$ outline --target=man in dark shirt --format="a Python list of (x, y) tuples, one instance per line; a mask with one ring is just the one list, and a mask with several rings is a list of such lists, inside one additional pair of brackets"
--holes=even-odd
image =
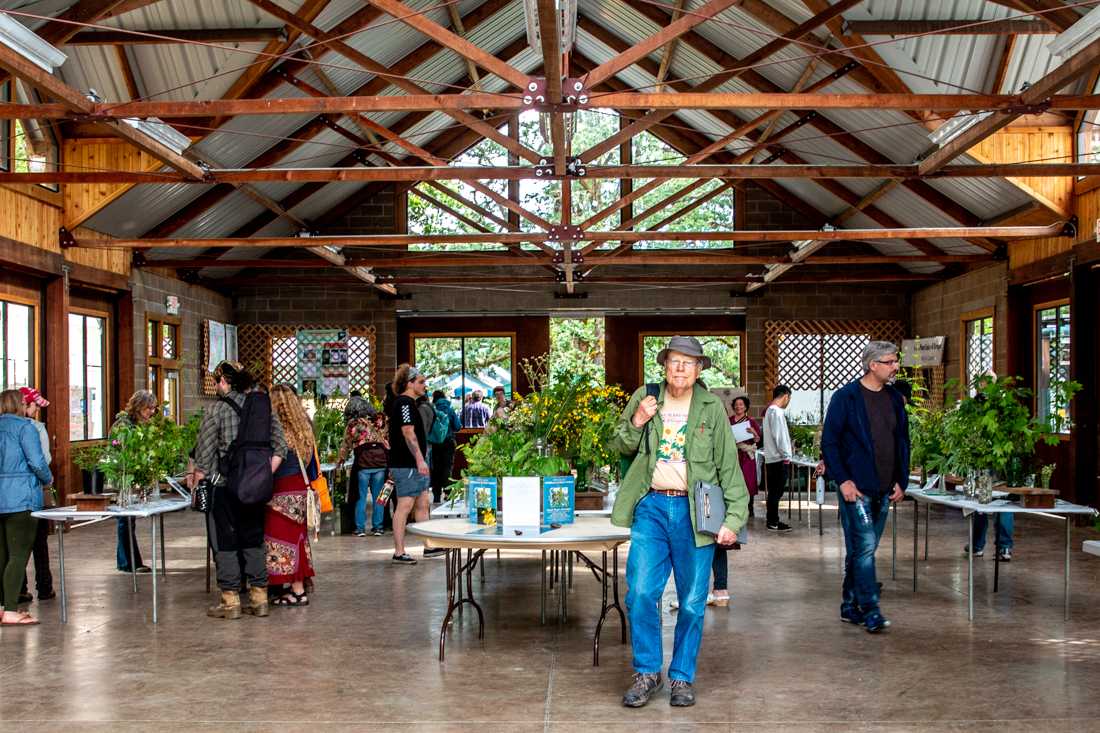
[(908, 424), (902, 396), (890, 385), (899, 370), (898, 348), (890, 342), (871, 341), (861, 355), (865, 375), (837, 391), (830, 402), (824, 424), (821, 446), (828, 475), (838, 484), (842, 499), (839, 510), (845, 537), (846, 552), (841, 611), (841, 621), (863, 625), (869, 633), (877, 633), (890, 625), (879, 609), (879, 594), (875, 571), (875, 553), (888, 515), (890, 503), (902, 500), (908, 480), (909, 448)]
[[(398, 502), (393, 515), (394, 554), (392, 560), (394, 564), (412, 565), (418, 562), (406, 552), (404, 544), (406, 523), (411, 512), (416, 522), (428, 520), (430, 505), (430, 472), (427, 460), (427, 444), (424, 423), (417, 406), (417, 401), (427, 390), (426, 377), (415, 367), (403, 363), (397, 370), (392, 386), (395, 397), (388, 410), (390, 441), (389, 466)], [(425, 558), (442, 554), (446, 551), (441, 548), (437, 550), (425, 550)]]

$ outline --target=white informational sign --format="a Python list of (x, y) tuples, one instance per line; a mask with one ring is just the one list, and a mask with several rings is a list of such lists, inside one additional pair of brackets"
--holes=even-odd
[(225, 359), (232, 361), (239, 361), (238, 350), (237, 327), (234, 325), (224, 324), (225, 334)]
[(731, 425), (731, 431), (736, 443), (745, 442), (754, 440), (754, 437), (750, 429), (750, 420), (745, 420)]
[(502, 523), (506, 529), (513, 527), (520, 528), (538, 528), (541, 523), (540, 519), (542, 494), (540, 477), (503, 477), (502, 494)]
[(180, 300), (178, 296), (172, 295), (167, 295), (165, 302), (167, 315), (178, 316), (180, 309)]
[(901, 355), (902, 366), (909, 367), (922, 368), (942, 365), (946, 337), (941, 336), (916, 339), (909, 339), (903, 340)]
[(224, 324), (211, 320), (208, 323), (208, 339), (207, 372), (213, 372), (220, 363), (226, 359), (226, 328)]

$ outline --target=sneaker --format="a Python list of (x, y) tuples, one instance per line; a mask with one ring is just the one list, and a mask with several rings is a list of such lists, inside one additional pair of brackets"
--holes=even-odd
[(372, 529), (371, 534), (371, 535), (375, 537), (379, 537), (383, 536), (383, 530), (379, 528), (380, 529)]
[(858, 625), (862, 625), (864, 620), (864, 614), (857, 605), (850, 605), (842, 604), (840, 614), (840, 620), (843, 622)]
[(52, 589), (47, 591), (38, 593), (38, 600), (41, 601), (50, 600), (56, 598), (56, 592)]
[(361, 538), (365, 537), (366, 535), (365, 531), (355, 531), (355, 536)]
[[(984, 549), (978, 549), (973, 554), (974, 557), (983, 557), (984, 553)], [(964, 546), (964, 556), (970, 554), (970, 549), (969, 545)]]
[[(715, 605), (719, 600), (714, 593), (708, 593), (706, 604), (708, 606)], [(680, 606), (678, 599), (673, 599), (669, 604), (669, 608), (672, 612), (678, 610)], [(724, 598), (725, 603), (719, 605), (728, 605), (729, 598), (728, 595)]]
[(868, 633), (879, 633), (890, 625), (889, 621), (877, 610), (868, 613), (864, 616), (863, 625)]
[(440, 548), (435, 548), (425, 549), (423, 552), (423, 557), (427, 559), (438, 557), (442, 557), (446, 554), (447, 550), (446, 548)]
[(775, 525), (769, 524), (766, 527), (768, 531), (771, 531), (783, 533), (792, 531), (792, 527), (783, 522), (779, 522)]
[(631, 686), (623, 696), (622, 701), (623, 706), (637, 708), (644, 706), (649, 700), (662, 686), (662, 677), (660, 673), (648, 674), (635, 673)]
[(672, 680), (670, 683), (670, 706), (685, 707), (693, 706), (696, 701), (696, 697), (692, 683), (682, 680)]
[(1012, 552), (1010, 548), (1002, 548), (997, 551), (997, 560), (1004, 562), (1010, 562), (1012, 559)]
[(403, 555), (392, 555), (392, 564), (413, 565), (417, 564), (417, 560), (405, 552)]

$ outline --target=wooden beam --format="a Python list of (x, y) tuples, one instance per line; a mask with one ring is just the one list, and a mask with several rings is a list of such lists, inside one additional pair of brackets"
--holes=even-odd
[[(60, 104), (27, 105), (11, 103), (0, 104), (0, 119), (68, 119), (86, 121), (106, 121), (132, 117), (187, 118), (204, 118), (212, 114), (225, 116), (311, 114), (343, 114), (379, 112), (440, 111), (452, 116), (469, 116), (463, 111), (485, 109), (507, 111), (573, 112), (598, 106), (629, 110), (653, 110), (662, 114), (684, 109), (715, 110), (744, 109), (801, 110), (819, 109), (913, 110), (920, 109), (942, 112), (981, 110), (1016, 110), (1035, 94), (1007, 95), (959, 94), (854, 94), (685, 92), (674, 94), (657, 94), (626, 92), (609, 92), (597, 95), (586, 105), (527, 105), (518, 93), (427, 94), (420, 88), (415, 93), (375, 97), (271, 98), (241, 100), (149, 101), (89, 105), (85, 111), (77, 112)], [(1100, 108), (1100, 94), (1046, 96), (1033, 104), (1057, 110), (1084, 110)], [(635, 123), (657, 124), (651, 119), (643, 117)]]
[[(656, 51), (701, 23), (714, 17), (730, 7), (739, 4), (739, 0), (711, 0), (704, 5), (662, 27), (655, 33), (642, 41), (619, 53), (611, 59), (601, 64), (586, 75), (585, 83), (589, 88), (597, 86), (638, 61)], [(841, 0), (841, 4), (853, 5), (863, 0)]]
[(1061, 32), (1067, 29), (1081, 17), (1065, 5), (1061, 0), (990, 0), (991, 2), (1029, 13), (1039, 13), (1035, 16), (1043, 22), (1047, 23), (1056, 32)]
[[(1030, 86), (1019, 95), (1022, 106), (1031, 106), (1044, 104), (1055, 94), (1076, 78), (1095, 69), (1100, 56), (1100, 39), (1096, 39)], [(1022, 112), (994, 112), (931, 153), (919, 163), (921, 174), (935, 172), (1020, 116)]]
[(923, 20), (892, 20), (846, 21), (843, 28), (850, 33), (865, 35), (909, 36), (914, 35), (1017, 35), (1052, 34), (1052, 28), (1044, 21), (1023, 19), (992, 20), (977, 18), (965, 19)]
[[(663, 83), (667, 77), (680, 37), (678, 36), (668, 42), (664, 48), (656, 78), (657, 83), (653, 90), (655, 92), (665, 92), (665, 86)], [(676, 4), (672, 11), (671, 18), (673, 23), (681, 17), (684, 6), (685, 0), (676, 0)]]
[(73, 46), (108, 45), (158, 45), (188, 43), (208, 43), (219, 44), (242, 43), (261, 43), (271, 41), (282, 41), (286, 34), (282, 27), (259, 28), (210, 28), (188, 29), (154, 29), (142, 30), (138, 33), (127, 30), (80, 30), (67, 41), (66, 45)]
[[(784, 164), (731, 164), (592, 166), (586, 168), (585, 178), (652, 178), (675, 179), (714, 178), (756, 179), (853, 179), (874, 178), (911, 179), (1029, 177), (1059, 177), (1100, 175), (1100, 163), (1009, 163), (953, 165), (922, 176), (916, 164), (897, 165), (853, 164), (822, 165), (799, 163)], [(256, 169), (211, 169), (202, 180), (189, 179), (182, 174), (169, 171), (142, 172), (138, 171), (72, 171), (29, 173), (0, 173), (0, 183), (81, 183), (189, 183), (198, 184), (274, 182), (306, 183), (311, 182), (357, 182), (370, 181), (415, 182), (433, 180), (460, 180), (470, 182), (485, 180), (547, 180), (535, 167), (417, 166), (387, 167), (276, 168)]]
[(117, 45), (114, 48), (119, 66), (121, 71), (129, 100), (133, 101), (141, 98), (141, 94), (137, 84), (136, 78), (125, 46)]
[[(1022, 239), (1062, 236), (1062, 225), (1057, 223), (1048, 226), (990, 227), (957, 227), (852, 229), (828, 231), (808, 230), (748, 230), (724, 232), (594, 231), (584, 232), (582, 238), (589, 241), (697, 241), (784, 242), (804, 240), (835, 240), (858, 241), (882, 239), (993, 237), (1007, 239)], [(403, 246), (417, 244), (531, 243), (542, 240), (544, 233), (508, 232), (481, 234), (409, 235), (318, 235), (311, 240), (314, 245), (330, 244), (334, 246)], [(256, 237), (252, 238), (100, 239), (81, 237), (72, 246), (101, 249), (175, 249), (213, 246), (228, 247), (266, 248), (301, 247), (303, 240), (298, 237)]]
[(44, 309), (45, 333), (50, 334), (43, 348), (45, 392), (53, 400), (55, 408), (47, 413), (46, 427), (50, 440), (54, 478), (63, 506), (70, 487), (70, 452), (71, 438), (69, 431), (68, 410), (58, 408), (65, 403), (72, 384), (69, 373), (69, 286), (67, 273), (63, 272), (62, 276), (51, 279), (46, 284)]
[[(271, 0), (248, 0), (257, 6), (319, 42), (331, 48), (371, 73), (385, 77), (395, 86), (412, 95), (442, 99), (446, 97), (493, 97), (496, 95), (431, 95), (421, 86), (400, 76), (393, 75), (387, 68), (333, 35), (326, 32), (277, 5)], [(495, 127), (467, 113), (464, 109), (486, 109), (496, 106), (491, 104), (480, 104), (470, 107), (463, 104), (448, 109), (444, 103), (439, 102), (431, 104), (427, 109), (442, 111), (468, 127), (497, 142), (507, 149), (514, 146), (513, 141), (498, 132)], [(540, 158), (538, 154), (520, 144), (514, 152), (536, 164)], [(369, 111), (373, 104), (366, 107), (354, 106), (348, 109), (327, 111), (351, 112), (356, 111)], [(314, 106), (325, 106), (326, 99), (306, 99)], [(290, 113), (281, 110), (278, 114)]]
[[(529, 81), (529, 77), (514, 67), (433, 21), (420, 11), (415, 10), (396, 0), (366, 0), (371, 4), (396, 19), (419, 31), (468, 60), (489, 71), (520, 89), (524, 89)], [(250, 0), (254, 2), (266, 4), (269, 0)]]
[(55, 46), (64, 45), (74, 36), (84, 29), (80, 24), (92, 24), (105, 17), (125, 4), (125, 0), (81, 0), (71, 6), (53, 20), (48, 21), (36, 31), (37, 35), (47, 42)]
[[(562, 55), (559, 22), (559, 12), (556, 0), (537, 0), (537, 11), (545, 80), (547, 101), (553, 104), (562, 103)], [(563, 112), (551, 112), (550, 123), (551, 143), (555, 175), (562, 176), (566, 175), (566, 160), (568, 153), (565, 142), (565, 133)], [(563, 181), (563, 192), (568, 183)], [(563, 216), (567, 209), (563, 206)]]

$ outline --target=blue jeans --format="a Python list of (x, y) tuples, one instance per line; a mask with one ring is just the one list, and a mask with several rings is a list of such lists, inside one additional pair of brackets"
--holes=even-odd
[[(996, 513), (994, 522), (996, 529), (996, 549), (1009, 549), (1013, 548), (1014, 515), (1010, 513)], [(990, 515), (982, 513), (974, 513), (974, 551), (979, 552), (984, 550)]]
[(661, 598), (671, 570), (676, 585), (679, 608), (675, 629), (673, 654), (668, 674), (669, 679), (693, 682), (701, 639), (715, 544), (696, 547), (687, 498), (648, 493), (636, 506), (631, 531), (631, 543), (626, 572), (628, 590), (626, 601), (631, 633), (634, 670), (644, 674), (660, 673), (662, 667)]
[[(135, 518), (117, 518), (116, 564), (118, 570), (130, 571), (132, 568), (130, 554), (130, 536), (135, 530)], [(134, 559), (139, 568), (143, 563), (138, 541), (135, 535), (133, 545)]]
[(355, 510), (355, 529), (357, 533), (365, 532), (368, 500), (373, 507), (372, 512), (371, 530), (382, 530), (385, 506), (375, 503), (378, 495), (384, 484), (386, 471), (385, 467), (374, 469), (360, 469), (358, 473), (358, 499)]
[[(879, 597), (875, 567), (875, 553), (887, 520), (890, 503), (887, 495), (873, 498), (865, 496), (854, 502), (840, 501), (840, 517), (845, 539), (846, 554), (842, 596), (842, 608), (857, 606), (865, 613), (878, 610)], [(870, 522), (865, 524), (860, 515), (859, 506), (863, 507)]]

